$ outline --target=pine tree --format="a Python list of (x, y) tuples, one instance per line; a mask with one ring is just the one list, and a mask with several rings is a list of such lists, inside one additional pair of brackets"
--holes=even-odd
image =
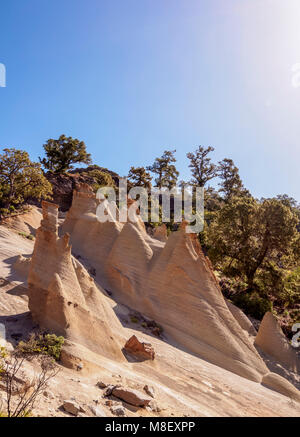
[(159, 158), (156, 158), (152, 166), (148, 166), (147, 170), (157, 175), (156, 180), (155, 178), (156, 187), (161, 188), (165, 187), (171, 189), (176, 186), (179, 174), (174, 164), (171, 164), (176, 162), (176, 159), (174, 155), (176, 153), (176, 149), (172, 151), (164, 151), (163, 155)]
[(132, 166), (128, 174), (128, 178), (131, 183), (135, 186), (143, 187), (147, 189), (147, 190), (151, 190), (151, 184), (152, 178), (149, 172), (148, 173), (144, 167), (134, 167)]
[(92, 162), (91, 155), (87, 153), (85, 143), (71, 137), (66, 137), (65, 135), (61, 135), (58, 140), (50, 139), (43, 146), (46, 154), (46, 158), (39, 158), (41, 163), (46, 169), (55, 173), (64, 173), (68, 170), (73, 168), (72, 163), (82, 163), (89, 164)]
[(194, 153), (192, 152), (187, 153), (187, 157), (190, 161), (189, 168), (191, 169), (192, 177), (193, 177), (190, 183), (193, 187), (194, 186), (204, 187), (208, 181), (216, 177), (217, 173), (217, 166), (211, 162), (211, 158), (207, 156), (209, 153), (214, 151), (214, 148), (212, 147), (205, 148), (199, 145)]
[(226, 201), (230, 200), (233, 196), (251, 196), (248, 190), (244, 186), (240, 177), (238, 168), (234, 164), (233, 160), (225, 158), (224, 160), (219, 162), (218, 171), (218, 177), (223, 181), (219, 184), (220, 186), (219, 192), (223, 193)]
[(20, 150), (6, 148), (0, 156), (0, 206), (5, 209), (23, 204), (28, 198), (34, 198), (39, 200), (43, 198), (47, 199), (52, 191), (51, 185), (44, 176), (39, 163), (35, 163), (31, 161), (27, 152)]

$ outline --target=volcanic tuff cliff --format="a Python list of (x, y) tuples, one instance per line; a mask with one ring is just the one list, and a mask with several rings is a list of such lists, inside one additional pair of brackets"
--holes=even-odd
[(121, 350), (121, 345), (118, 341), (118, 332), (120, 327), (112, 309), (101, 292), (85, 269), (71, 254), (71, 248), (67, 234), (60, 239), (57, 234), (57, 206), (43, 201), (43, 219), (40, 227), (37, 231), (36, 240), (28, 277), (29, 294), (29, 308), (35, 321), (42, 327), (65, 337), (69, 340), (84, 346), (96, 353), (118, 360), (125, 360)]
[[(43, 206), (43, 219), (36, 233), (33, 256), (29, 259), (30, 249), (26, 239), (13, 243), (17, 237), (4, 228), (0, 248), (0, 266), (4, 275), (22, 281), (21, 293), (28, 294), (32, 320), (25, 318), (33, 330), (38, 325), (50, 332), (62, 335), (67, 338), (60, 358), (63, 365), (80, 373), (89, 386), (86, 396), (92, 390), (90, 377), (114, 370), (136, 381), (146, 380), (148, 384), (154, 383), (159, 389), (159, 400), (179, 406), (178, 415), (190, 408), (194, 413), (231, 415), (238, 411), (241, 415), (254, 415), (273, 414), (274, 401), (277, 406), (277, 414), (295, 413), (298, 406), (288, 407), (288, 398), (300, 401), (299, 391), (285, 379), (269, 370), (279, 373), (297, 385), (299, 381), (297, 375), (284, 369), (295, 370), (299, 363), (293, 350), (287, 362), (278, 367), (281, 357), (276, 354), (279, 342), (282, 351), (288, 350), (278, 332), (263, 322), (259, 334), (242, 311), (223, 298), (208, 259), (204, 256), (195, 236), (186, 233), (184, 225), (163, 242), (149, 236), (138, 216), (136, 222), (99, 222), (95, 213), (98, 203), (88, 186), (82, 185), (79, 191), (74, 192), (73, 203), (62, 226), (58, 227), (58, 206), (45, 202)], [(123, 348), (131, 337), (136, 335), (141, 345), (150, 343), (154, 346), (152, 359), (142, 363), (127, 356)], [(151, 337), (152, 331), (144, 328), (142, 321), (156, 321), (165, 329), (161, 337)], [(7, 301), (17, 301), (17, 309), (21, 305), (17, 296), (6, 294), (3, 286), (0, 290), (0, 303), (4, 302), (4, 311), (14, 314), (7, 305)], [(133, 310), (137, 311), (140, 326), (130, 321)], [(260, 350), (276, 357), (271, 363)], [(260, 348), (259, 356), (253, 343), (255, 338)], [(24, 279), (29, 268), (28, 291)], [(9, 334), (11, 322), (8, 315), (6, 326)], [(24, 243), (25, 252), (15, 250)], [(254, 407), (259, 400), (264, 400), (258, 408)], [(23, 313), (27, 310), (24, 300)], [(216, 396), (222, 400), (216, 404)], [(289, 397), (281, 396), (276, 391)]]
[(101, 224), (96, 217), (97, 200), (88, 186), (82, 185), (79, 191), (74, 191), (73, 202), (61, 230), (62, 233), (69, 232), (74, 252), (87, 259), (96, 269), (98, 283), (113, 294), (114, 299), (138, 311), (160, 323), (166, 332), (172, 336), (181, 348), (197, 355), (217, 365), (254, 381), (261, 382), (268, 369), (247, 335), (251, 330), (251, 322), (232, 305), (225, 302), (209, 263), (205, 257), (194, 235), (186, 234), (184, 224), (179, 231), (172, 234), (166, 243), (153, 239), (146, 233), (143, 223), (139, 220), (135, 223), (106, 222)]
[[(238, 375), (263, 384), (295, 399), (300, 400), (299, 392), (285, 379), (271, 373), (253, 345), (253, 339), (256, 332), (248, 318), (233, 305), (224, 299), (208, 260), (204, 255), (195, 235), (186, 233), (184, 223), (179, 231), (172, 233), (165, 243), (150, 237), (138, 215), (136, 221), (123, 223), (117, 221), (101, 223), (96, 216), (98, 201), (88, 185), (82, 184), (73, 196), (73, 204), (58, 232), (58, 207), (53, 204), (43, 201), (43, 219), (37, 233), (28, 279), (29, 308), (33, 318), (41, 327), (66, 337), (73, 356), (83, 356), (91, 352), (119, 362), (126, 361), (122, 351), (124, 335), (123, 328), (107, 297), (107, 292), (118, 302), (140, 312), (146, 317), (153, 319), (163, 327), (166, 334), (176, 342), (177, 347)], [(264, 321), (256, 341), (265, 351), (267, 342), (274, 349), (274, 342), (265, 340), (272, 332), (265, 336)], [(93, 266), (96, 281), (91, 277), (85, 268), (72, 254), (69, 239), (72, 245), (72, 251)], [(279, 344), (287, 350), (281, 337)], [(293, 371), (298, 366), (295, 360)], [(288, 356), (289, 364), (292, 357)]]

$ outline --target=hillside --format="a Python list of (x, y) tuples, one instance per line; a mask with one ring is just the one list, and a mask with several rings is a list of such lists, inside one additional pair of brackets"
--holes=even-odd
[[(162, 242), (148, 235), (142, 224), (99, 223), (95, 216), (95, 199), (90, 189), (82, 184), (74, 194), (73, 204), (66, 217), (58, 219), (57, 207), (48, 203), (43, 203), (43, 211), (33, 208), (30, 212), (0, 227), (0, 275), (2, 284), (0, 290), (0, 321), (6, 328), (6, 345), (10, 348), (39, 327), (66, 338), (59, 363), (60, 373), (52, 380), (36, 406), (34, 414), (45, 416), (63, 416), (68, 414), (62, 407), (65, 400), (70, 398), (82, 407), (81, 415), (116, 415), (116, 407), (124, 405), (126, 416), (300, 416), (300, 397), (299, 360), (280, 332), (267, 332), (268, 354), (259, 348), (265, 348), (263, 341), (258, 348), (254, 345), (257, 333), (250, 321), (241, 311), (224, 300), (213, 273), (202, 254), (200, 246), (181, 230)], [(103, 398), (105, 390), (96, 385), (99, 381), (141, 391), (145, 385), (154, 388), (154, 402), (147, 408), (134, 407), (111, 394)], [(141, 360), (124, 350), (125, 343), (134, 334), (141, 342), (150, 343), (155, 351), (155, 359)], [(279, 360), (273, 355), (278, 345), (287, 351), (288, 360)], [(35, 362), (26, 362), (25, 373), (30, 376), (39, 365)], [(34, 241), (24, 237), (26, 228), (36, 236)], [(266, 338), (262, 329), (260, 337)]]

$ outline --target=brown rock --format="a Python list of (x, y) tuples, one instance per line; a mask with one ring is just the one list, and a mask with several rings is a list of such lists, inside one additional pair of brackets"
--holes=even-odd
[(107, 387), (108, 385), (108, 384), (102, 381), (98, 381), (96, 385), (100, 388), (103, 389)]
[(154, 349), (150, 343), (148, 343), (140, 342), (137, 337), (134, 335), (126, 342), (125, 346), (125, 350), (130, 353), (138, 356), (145, 359), (149, 359), (154, 360), (155, 356), (155, 352)]
[(76, 416), (81, 412), (85, 413), (85, 410), (80, 407), (75, 401), (69, 400), (65, 400), (63, 403), (63, 409), (67, 412), (71, 414)]
[(155, 391), (154, 387), (146, 385), (145, 384), (144, 388), (143, 388), (146, 393), (153, 398), (155, 397)]
[(115, 385), (108, 385), (105, 390), (104, 393), (104, 397), (110, 396), (115, 388), (119, 387)]
[(132, 389), (123, 387), (117, 387), (113, 389), (112, 394), (119, 399), (120, 399), (126, 402), (131, 405), (139, 407), (144, 407), (148, 405), (151, 401), (151, 398), (143, 393), (137, 390)]
[(112, 407), (114, 404), (112, 400), (106, 400), (105, 403), (106, 406)]

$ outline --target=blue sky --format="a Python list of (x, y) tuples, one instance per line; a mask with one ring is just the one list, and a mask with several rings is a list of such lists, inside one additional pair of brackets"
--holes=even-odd
[(215, 147), (214, 159), (232, 158), (238, 166), (245, 185), (257, 197), (288, 193), (300, 201), (299, 167), (300, 149), (300, 87), (292, 85), (292, 66), (300, 62), (300, 2), (295, 0), (56, 0), (8, 0), (0, 4), (0, 63), (5, 64), (7, 72), (7, 88), (0, 88), (0, 146), (25, 148), (34, 160), (41, 154), (43, 142), (63, 133), (84, 140), (96, 163), (125, 175), (131, 165), (148, 165), (166, 149), (177, 149), (178, 167), (181, 179), (189, 179), (189, 173), (186, 153), (200, 144)]

